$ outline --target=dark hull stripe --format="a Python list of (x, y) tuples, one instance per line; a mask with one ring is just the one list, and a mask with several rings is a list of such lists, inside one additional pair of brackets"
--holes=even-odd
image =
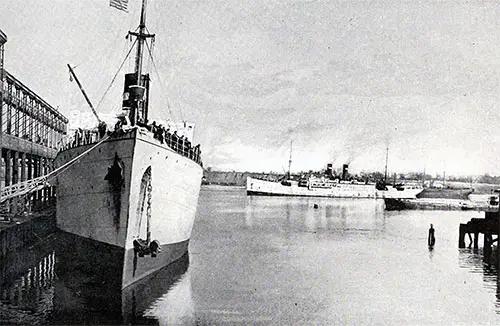
[[(51, 312), (48, 324), (107, 324), (111, 325), (122, 324), (144, 325), (155, 321), (142, 316), (144, 311), (155, 301), (167, 293), (186, 272), (189, 266), (189, 256), (187, 252), (179, 257), (171, 253), (178, 253), (183, 250), (171, 250), (175, 248), (187, 248), (187, 240), (183, 245), (163, 246), (163, 251), (156, 257), (158, 265), (165, 264), (142, 278), (133, 279), (129, 286), (124, 289), (123, 272), (125, 249), (84, 238), (67, 233), (61, 232), (51, 242), (56, 254), (55, 275), (57, 275), (54, 292), (54, 311)], [(141, 257), (138, 261), (139, 266), (145, 267), (144, 261), (155, 259), (150, 257)], [(157, 266), (152, 264), (147, 264), (149, 269)], [(175, 257), (174, 261), (168, 262)], [(82, 313), (83, 308), (86, 313)]]
[(59, 255), (67, 263), (59, 267), (68, 270), (60, 271), (66, 273), (74, 269), (81, 271), (89, 275), (104, 275), (108, 276), (116, 288), (122, 289), (174, 262), (184, 256), (188, 251), (189, 239), (178, 243), (166, 244), (161, 244), (161, 251), (155, 258), (148, 255), (141, 257), (135, 255), (133, 249), (126, 250), (122, 248), (75, 235), (65, 232), (61, 232), (62, 242), (66, 245), (59, 251)]

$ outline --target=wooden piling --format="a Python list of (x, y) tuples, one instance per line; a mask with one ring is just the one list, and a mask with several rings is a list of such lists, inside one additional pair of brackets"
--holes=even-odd
[(458, 247), (461, 248), (465, 248), (465, 241), (466, 229), (467, 225), (462, 223), (461, 223), (459, 227), (459, 240)]
[[(483, 243), (483, 249), (486, 256), (492, 251), (492, 244), (496, 241), (498, 241), (498, 236), (500, 231), (499, 222), (499, 212), (485, 212), (485, 218), (472, 218), (468, 223), (464, 224), (460, 224), (459, 229), (459, 242), (458, 244), (459, 248), (465, 248), (465, 234), (474, 234), (473, 245), (474, 250), (479, 248), (479, 235), (481, 232), (484, 236)], [(497, 235), (497, 239), (493, 240), (493, 235)]]

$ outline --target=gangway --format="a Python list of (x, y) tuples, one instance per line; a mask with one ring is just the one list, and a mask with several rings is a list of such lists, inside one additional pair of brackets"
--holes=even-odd
[(25, 195), (43, 189), (43, 188), (51, 186), (48, 180), (47, 176), (42, 176), (37, 178), (18, 183), (2, 188), (0, 196), (0, 204), (6, 201), (6, 200)]
[(52, 185), (53, 180), (55, 180), (56, 176), (68, 169), (72, 165), (78, 162), (81, 158), (89, 153), (96, 148), (110, 137), (109, 135), (103, 138), (92, 147), (68, 162), (51, 172), (46, 175), (25, 181), (17, 183), (13, 185), (7, 186), (2, 188), (0, 194), (0, 204), (1, 204), (10, 199), (27, 195)]

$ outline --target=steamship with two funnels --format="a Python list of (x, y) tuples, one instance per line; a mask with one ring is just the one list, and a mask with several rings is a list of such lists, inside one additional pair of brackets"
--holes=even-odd
[(56, 165), (66, 170), (57, 177), (57, 225), (59, 229), (76, 236), (75, 243), (86, 244), (95, 251), (95, 261), (88, 264), (106, 263), (107, 258), (119, 267), (103, 266), (114, 276), (121, 276), (123, 288), (171, 263), (186, 254), (195, 216), (203, 171), (200, 156), (199, 146), (191, 146), (187, 139), (148, 122), (148, 112), (150, 77), (142, 69), (143, 54), (147, 39), (153, 39), (154, 35), (146, 32), (146, 0), (142, 0), (140, 24), (137, 30), (127, 35), (136, 38), (135, 72), (125, 75), (122, 118), (111, 133), (101, 123), (99, 131), (82, 131), (59, 152), (56, 158)]
[(386, 185), (385, 182), (376, 184), (371, 184), (352, 180), (348, 181), (346, 180), (348, 165), (344, 164), (341, 178), (336, 178), (333, 176), (332, 165), (328, 163), (326, 174), (320, 177), (312, 176), (298, 180), (289, 179), (280, 181), (270, 181), (247, 177), (246, 187), (247, 195), (276, 196), (292, 196), (315, 197), (346, 198), (372, 198), (376, 199), (391, 198), (406, 199), (415, 198), (423, 189), (421, 185), (417, 184), (402, 184)]

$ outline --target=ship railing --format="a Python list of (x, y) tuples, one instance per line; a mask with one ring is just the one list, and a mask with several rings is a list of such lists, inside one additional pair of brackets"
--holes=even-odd
[(60, 150), (66, 150), (72, 148), (86, 145), (90, 145), (98, 142), (102, 138), (97, 130), (87, 129), (77, 129), (73, 135), (65, 138), (61, 141)]
[[(184, 138), (168, 132), (155, 132), (143, 127), (137, 127), (138, 130), (149, 134), (152, 133), (154, 138), (162, 144), (166, 145), (171, 149), (185, 157), (190, 159), (200, 165), (203, 166), (201, 159), (200, 145), (192, 146), (188, 140)], [(94, 144), (101, 140), (104, 135), (97, 130), (93, 129), (77, 129), (73, 135), (62, 140), (59, 146), (59, 150), (66, 150), (77, 147)], [(112, 132), (106, 133), (109, 135), (113, 135), (113, 138), (128, 138), (132, 137), (132, 133), (137, 128), (133, 128), (127, 129), (122, 128)]]
[(106, 136), (112, 135), (116, 138), (132, 138), (132, 129), (126, 130), (119, 133), (115, 132), (111, 132), (101, 133), (97, 130), (93, 129), (77, 129), (74, 134), (65, 138), (60, 142), (59, 146), (59, 150), (66, 150), (80, 146), (91, 145), (95, 144), (102, 140)]
[(202, 166), (200, 145), (192, 146), (191, 142), (186, 138), (182, 136), (178, 136), (176, 132), (172, 133), (162, 128), (156, 126), (150, 125), (145, 128), (152, 133), (154, 138), (162, 144), (166, 144), (170, 148), (180, 154), (192, 160), (198, 164)]

